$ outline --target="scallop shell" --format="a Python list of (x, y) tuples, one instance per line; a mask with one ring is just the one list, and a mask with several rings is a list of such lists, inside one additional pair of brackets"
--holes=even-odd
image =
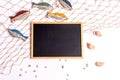
[(101, 37), (102, 35), (100, 31), (93, 31), (93, 35)]
[(87, 48), (91, 50), (95, 49), (95, 46), (90, 43), (87, 43)]
[(98, 67), (102, 67), (104, 64), (104, 62), (95, 62), (95, 65)]

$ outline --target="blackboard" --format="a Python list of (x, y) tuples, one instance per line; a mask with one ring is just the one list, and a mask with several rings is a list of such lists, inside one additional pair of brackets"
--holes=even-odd
[(31, 31), (31, 58), (39, 58), (46, 57), (50, 58), (61, 57), (68, 57), (72, 58), (74, 57), (78, 58), (76, 57), (81, 57), (83, 56), (82, 41), (82, 28), (81, 23), (46, 23), (36, 22), (32, 22)]

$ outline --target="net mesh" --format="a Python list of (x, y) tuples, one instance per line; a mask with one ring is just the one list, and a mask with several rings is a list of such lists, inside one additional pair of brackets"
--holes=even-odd
[[(16, 65), (20, 65), (24, 59), (29, 58), (30, 56), (30, 25), (32, 21), (41, 22), (55, 22), (55, 20), (51, 18), (46, 18), (45, 15), (48, 10), (41, 10), (37, 8), (31, 8), (31, 3), (34, 2), (40, 2), (45, 0), (23, 0), (0, 0), (0, 74), (9, 74), (11, 71), (13, 66)], [(54, 9), (53, 11), (56, 12), (61, 12), (67, 15), (69, 19), (64, 21), (65, 22), (81, 22), (83, 23), (83, 27), (84, 33), (90, 33), (93, 31), (102, 29), (107, 28), (113, 27), (117, 28), (120, 27), (120, 0), (72, 0), (70, 1), (73, 7), (73, 10), (70, 11), (66, 10), (63, 8), (58, 4), (57, 0), (46, 0), (44, 1), (48, 2), (53, 5)], [(23, 20), (16, 21), (13, 23), (11, 23), (9, 16), (13, 15), (21, 10), (29, 10), (30, 12), (30, 14), (28, 18)], [(21, 32), (29, 37), (25, 42), (18, 38), (12, 38), (6, 29), (8, 28), (13, 29), (17, 29), (21, 31)]]

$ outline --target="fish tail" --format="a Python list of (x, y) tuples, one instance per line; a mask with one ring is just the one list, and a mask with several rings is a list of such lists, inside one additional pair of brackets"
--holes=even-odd
[(32, 6), (36, 4), (37, 3), (32, 2)]
[(36, 3), (32, 2), (32, 9), (33, 7), (35, 4)]
[(13, 16), (9, 16), (10, 19), (13, 19), (15, 17)]
[(12, 23), (13, 21), (14, 16), (9, 16), (9, 17), (11, 21)]
[(36, 3), (32, 2), (32, 6), (33, 5)]
[(24, 36), (25, 39), (28, 39), (28, 36)]
[(24, 36), (22, 37), (21, 35), (21, 39), (24, 41), (26, 41), (27, 38), (28, 40), (28, 36)]

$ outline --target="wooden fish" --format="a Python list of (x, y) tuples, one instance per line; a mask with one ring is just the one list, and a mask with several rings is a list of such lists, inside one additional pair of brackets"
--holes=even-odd
[(49, 13), (48, 11), (46, 17), (49, 17), (54, 18), (60, 20), (67, 20), (69, 18), (63, 13), (57, 12), (53, 12), (49, 11)]
[(72, 6), (70, 2), (67, 0), (58, 0), (62, 7), (68, 10), (72, 10)]
[(25, 19), (29, 16), (30, 12), (31, 11), (26, 10), (22, 10), (18, 12), (17, 12), (15, 16), (10, 16), (8, 17), (12, 20), (10, 21), (13, 22), (17, 20), (20, 20)]
[(95, 35), (99, 37), (103, 36), (102, 35), (100, 31), (93, 31), (93, 35)]
[(7, 29), (10, 35), (17, 38), (21, 38), (24, 42), (28, 37), (29, 36), (24, 36), (21, 32), (16, 29)]
[(87, 43), (87, 48), (91, 50), (95, 49), (95, 46), (90, 43)]
[(32, 2), (32, 6), (33, 8), (37, 8), (47, 10), (52, 10), (53, 8), (54, 7), (50, 4), (46, 2), (44, 2), (36, 3)]

